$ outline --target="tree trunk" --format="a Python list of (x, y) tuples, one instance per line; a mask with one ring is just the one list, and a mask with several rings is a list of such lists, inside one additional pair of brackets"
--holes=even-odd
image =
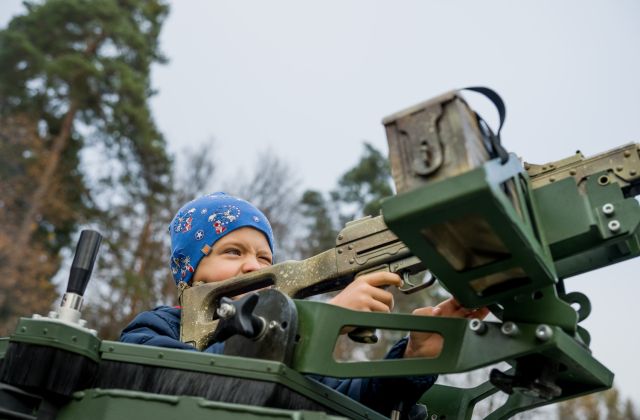
[(53, 176), (57, 171), (63, 151), (67, 147), (71, 134), (73, 123), (77, 109), (77, 104), (73, 99), (70, 103), (69, 109), (64, 117), (60, 132), (55, 138), (49, 154), (49, 158), (40, 180), (39, 184), (30, 198), (27, 202), (28, 207), (20, 225), (15, 239), (12, 245), (14, 251), (8, 254), (10, 256), (7, 263), (7, 272), (15, 275), (2, 279), (3, 284), (0, 293), (0, 307), (4, 306), (10, 291), (16, 284), (22, 267), (28, 261), (25, 261), (28, 257), (25, 252), (28, 248), (28, 244), (37, 226), (36, 217), (40, 210), (44, 198), (47, 191), (51, 186)]

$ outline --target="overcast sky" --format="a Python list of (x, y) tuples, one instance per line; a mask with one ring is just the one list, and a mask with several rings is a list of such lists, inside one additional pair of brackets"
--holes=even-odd
[[(168, 65), (154, 68), (153, 83), (160, 93), (152, 100), (154, 114), (173, 151), (215, 137), (213, 156), (220, 169), (220, 178), (227, 177), (241, 168), (248, 171), (257, 151), (270, 149), (290, 162), (302, 179), (301, 187), (329, 190), (338, 176), (358, 160), (364, 139), (386, 152), (386, 139), (380, 122), (383, 117), (451, 89), (483, 84), (499, 91), (507, 105), (507, 118), (502, 137), (505, 146), (531, 163), (542, 163), (570, 156), (578, 149), (589, 156), (629, 142), (640, 142), (640, 2), (634, 0), (524, 1), (325, 1), (312, 3), (295, 1), (174, 1), (162, 35), (162, 48), (171, 61)], [(639, 259), (567, 280), (568, 288), (586, 293), (592, 301), (593, 313), (583, 324), (591, 333), (593, 355), (616, 373), (616, 384), (640, 405), (640, 364), (636, 357), (639, 345), (634, 308), (640, 298)], [(10, 16), (21, 10), (20, 1), (0, 1), (0, 24), (4, 27)], [(496, 113), (481, 99), (468, 96), (491, 124), (496, 122)]]

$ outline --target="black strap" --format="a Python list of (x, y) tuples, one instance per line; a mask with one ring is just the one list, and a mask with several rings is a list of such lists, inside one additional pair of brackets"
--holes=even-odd
[(492, 89), (485, 87), (467, 87), (460, 90), (474, 91), (481, 94), (488, 98), (495, 106), (499, 114), (499, 126), (497, 131), (494, 136), (493, 132), (485, 121), (476, 113), (476, 116), (480, 125), (488, 129), (489, 140), (491, 144), (493, 151), (501, 160), (503, 164), (508, 160), (508, 153), (501, 144), (500, 133), (506, 117), (506, 107), (501, 97)]

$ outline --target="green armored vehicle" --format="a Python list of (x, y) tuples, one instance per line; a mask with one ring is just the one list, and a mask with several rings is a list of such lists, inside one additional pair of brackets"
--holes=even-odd
[[(588, 159), (580, 155), (543, 165), (524, 164), (500, 145), (500, 128), (495, 134), (468, 106), (457, 90), (385, 118), (393, 177), (399, 194), (385, 201), (381, 216), (351, 222), (337, 235), (335, 247), (304, 261), (289, 261), (221, 283), (210, 283), (185, 289), (181, 296), (182, 315), (181, 340), (202, 350), (226, 333), (224, 356), (101, 340), (81, 319), (80, 306), (100, 243), (98, 232), (84, 231), (78, 244), (68, 287), (59, 309), (48, 315), (22, 319), (11, 337), (0, 339), (0, 419), (203, 419), (207, 418), (270, 419), (377, 419), (386, 417), (307, 377), (312, 374), (335, 377), (395, 377), (464, 372), (504, 362), (511, 366), (505, 370), (492, 369), (485, 383), (468, 389), (436, 385), (421, 397), (421, 407), (396, 407), (391, 418), (468, 419), (477, 403), (499, 392), (508, 395), (505, 403), (487, 417), (492, 419), (507, 418), (526, 410), (609, 388), (614, 375), (590, 355), (590, 334), (578, 324), (590, 314), (589, 300), (582, 293), (565, 293), (563, 279), (637, 256), (640, 252), (640, 207), (635, 199), (640, 183), (640, 147), (633, 143)], [(488, 306), (494, 316), (492, 321), (356, 312), (303, 298), (343, 288), (361, 272), (385, 269), (405, 276), (404, 292), (417, 292), (432, 283), (413, 284), (409, 276), (427, 268), (462, 305), (472, 308)], [(356, 327), (355, 341), (376, 342), (375, 329), (435, 332), (445, 340), (442, 352), (435, 358), (340, 362), (333, 356), (336, 341), (343, 326)], [(494, 92), (485, 88), (470, 88), (489, 97), (497, 106), (503, 125), (505, 106)], [(224, 297), (260, 290), (234, 302)]]

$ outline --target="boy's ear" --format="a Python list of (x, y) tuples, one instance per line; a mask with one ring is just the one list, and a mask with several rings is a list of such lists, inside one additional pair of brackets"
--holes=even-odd
[(206, 256), (210, 254), (212, 247), (208, 245), (204, 245), (201, 249), (201, 252)]

